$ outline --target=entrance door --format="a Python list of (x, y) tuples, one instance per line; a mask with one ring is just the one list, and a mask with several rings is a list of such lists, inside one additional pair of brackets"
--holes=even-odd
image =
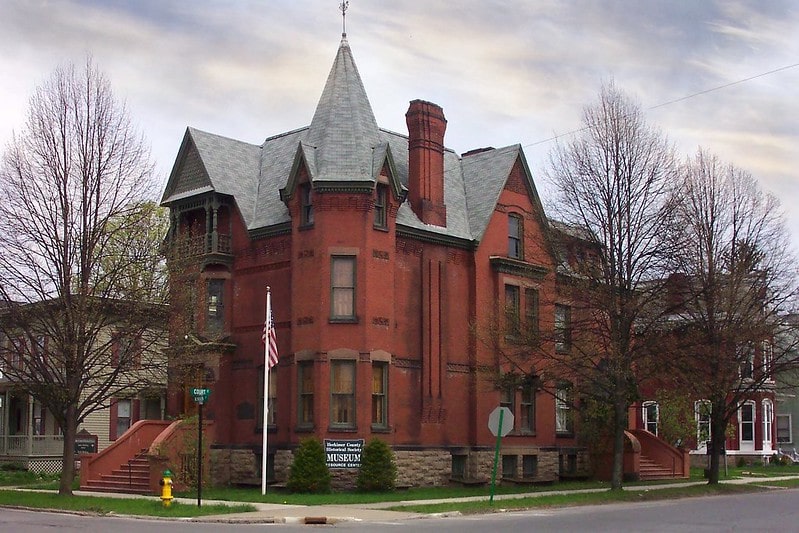
[(755, 405), (751, 402), (747, 402), (742, 405), (739, 411), (739, 447), (741, 451), (754, 451), (755, 421)]
[(645, 430), (655, 435), (658, 435), (658, 404), (655, 402), (645, 402), (643, 405), (643, 425)]

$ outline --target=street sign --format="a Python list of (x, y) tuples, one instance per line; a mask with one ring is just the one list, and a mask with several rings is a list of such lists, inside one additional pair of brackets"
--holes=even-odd
[(190, 391), (193, 398), (196, 403), (201, 404), (206, 403), (210, 395), (211, 390), (206, 388), (192, 388)]
[(514, 421), (514, 416), (508, 407), (497, 407), (490, 413), (488, 421), (488, 427), (493, 436), (505, 436), (513, 429)]

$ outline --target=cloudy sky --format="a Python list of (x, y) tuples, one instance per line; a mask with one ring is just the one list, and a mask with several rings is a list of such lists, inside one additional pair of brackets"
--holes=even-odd
[[(405, 133), (404, 115), (410, 100), (420, 98), (441, 104), (448, 119), (446, 145), (461, 153), (473, 148), (521, 143), (535, 175), (543, 166), (554, 137), (579, 129), (582, 106), (595, 100), (600, 84), (611, 79), (639, 101), (651, 123), (664, 131), (685, 155), (701, 146), (751, 172), (783, 202), (796, 249), (799, 241), (799, 3), (792, 0), (505, 0), (351, 0), (346, 20), (348, 39), (380, 127)], [(81, 63), (89, 52), (128, 105), (133, 118), (150, 141), (161, 181), (165, 183), (187, 125), (256, 144), (271, 135), (308, 125), (338, 47), (342, 26), (338, 0), (1, 0), (0, 5), (0, 144), (5, 145), (14, 130), (23, 126), (29, 95), (58, 65), (69, 61)], [(546, 203), (546, 186), (539, 184)]]

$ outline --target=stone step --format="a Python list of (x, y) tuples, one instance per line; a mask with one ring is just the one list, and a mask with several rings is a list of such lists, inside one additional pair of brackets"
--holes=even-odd
[(141, 483), (136, 481), (129, 483), (125, 481), (99, 480), (88, 480), (85, 486), (81, 486), (81, 489), (88, 490), (96, 490), (106, 492), (112, 492), (150, 494), (149, 483)]

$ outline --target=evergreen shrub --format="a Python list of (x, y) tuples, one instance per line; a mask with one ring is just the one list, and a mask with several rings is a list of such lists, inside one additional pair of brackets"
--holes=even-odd
[(380, 439), (374, 438), (365, 445), (362, 454), (362, 460), (356, 484), (359, 491), (390, 491), (395, 489), (397, 469), (393, 453), (389, 446)]
[(302, 440), (295, 454), (290, 469), (289, 477), (286, 486), (289, 491), (299, 493), (325, 493), (330, 491), (331, 476), (325, 461), (324, 449), (319, 439), (311, 437)]

